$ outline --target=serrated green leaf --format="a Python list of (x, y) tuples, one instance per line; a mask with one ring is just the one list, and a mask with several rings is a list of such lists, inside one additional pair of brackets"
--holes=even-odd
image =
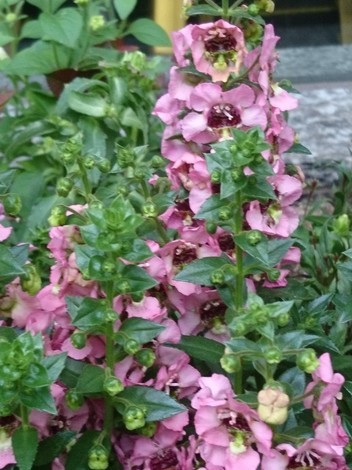
[(211, 276), (214, 271), (222, 268), (226, 265), (233, 265), (232, 261), (226, 256), (219, 257), (207, 257), (195, 260), (185, 267), (174, 279), (177, 281), (191, 282), (195, 284), (200, 285), (211, 286), (212, 284)]
[(135, 37), (141, 42), (147, 45), (154, 46), (170, 46), (171, 44), (170, 39), (164, 29), (152, 20), (146, 18), (142, 18), (134, 21), (129, 27), (127, 32)]
[(88, 394), (93, 393), (99, 393), (103, 391), (103, 387), (105, 378), (105, 372), (104, 368), (88, 364), (83, 368), (79, 377), (75, 388), (78, 393)]
[[(146, 409), (146, 421), (160, 421), (180, 413), (186, 411), (186, 407), (182, 405), (163, 392), (148, 387), (140, 386), (131, 386), (125, 388), (116, 398), (115, 406), (120, 413), (124, 413), (127, 401), (130, 405)], [(119, 402), (119, 398), (123, 399), (123, 402)]]
[(137, 0), (113, 0), (113, 2), (115, 9), (121, 20), (125, 20), (130, 14), (134, 9), (137, 3)]
[(135, 317), (127, 319), (123, 322), (119, 332), (122, 332), (130, 338), (135, 340), (141, 344), (147, 343), (153, 339), (161, 333), (165, 328), (164, 326), (158, 324), (151, 321)]
[(180, 342), (176, 344), (172, 343), (168, 343), (168, 346), (179, 349), (185, 352), (194, 359), (198, 359), (204, 361), (208, 363), (219, 363), (221, 358), (223, 355), (225, 346), (218, 342), (204, 337), (198, 336), (185, 336), (183, 335)]
[(63, 431), (42, 440), (39, 444), (38, 451), (34, 463), (35, 466), (43, 466), (51, 463), (65, 448), (77, 433), (74, 431)]
[(38, 431), (31, 427), (26, 428), (22, 427), (18, 427), (14, 432), (12, 436), (12, 446), (13, 450), (16, 460), (16, 462), (20, 470), (31, 470), (37, 452), (38, 446)]

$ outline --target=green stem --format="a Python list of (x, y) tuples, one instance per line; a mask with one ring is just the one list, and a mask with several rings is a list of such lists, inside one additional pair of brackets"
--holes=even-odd
[(220, 5), (218, 5), (212, 0), (205, 0), (205, 2), (214, 8), (218, 10), (219, 6)]
[(229, 0), (222, 0), (222, 3), (223, 15), (225, 19), (230, 15), (228, 15), (229, 9)]
[(29, 416), (28, 409), (25, 405), (21, 404), (20, 409), (21, 415), (22, 427), (25, 431), (26, 430), (29, 428)]
[(88, 177), (86, 169), (80, 160), (79, 162), (78, 160), (78, 164), (80, 171), (80, 175), (82, 179), (84, 190), (84, 196), (86, 200), (86, 202), (89, 202), (91, 194), (91, 186)]
[(169, 242), (170, 241), (166, 231), (162, 223), (156, 217), (155, 222), (157, 232), (162, 240), (165, 244)]
[(243, 393), (243, 375), (242, 364), (238, 371), (235, 372), (234, 385), (235, 392), (238, 396), (239, 395)]
[[(106, 368), (112, 371), (114, 370), (115, 361), (114, 358), (114, 327), (113, 323), (106, 323), (105, 337), (106, 359)], [(107, 436), (111, 438), (114, 424), (113, 420), (114, 416), (114, 410), (112, 397), (106, 395), (105, 400), (104, 425), (104, 430)], [(109, 305), (112, 305), (113, 297), (113, 283), (109, 283), (106, 288), (106, 294)]]
[[(244, 284), (243, 261), (243, 251), (236, 243), (235, 255), (236, 253), (236, 262), (235, 291), (235, 307), (237, 311), (241, 310), (243, 308), (244, 300)], [(243, 220), (242, 199), (240, 191), (236, 195), (236, 207), (237, 205), (235, 216), (235, 235), (239, 234), (243, 228)]]

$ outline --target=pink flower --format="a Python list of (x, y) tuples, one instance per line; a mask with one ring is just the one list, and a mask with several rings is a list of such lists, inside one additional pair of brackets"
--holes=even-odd
[(220, 85), (209, 83), (204, 83), (195, 87), (193, 92), (190, 97), (190, 103), (193, 111), (186, 115), (180, 124), (183, 135), (186, 141), (193, 141), (197, 143), (209, 143), (218, 140), (221, 129), (232, 127), (250, 127), (259, 126), (264, 129), (267, 122), (267, 118), (263, 108), (254, 103), (255, 96), (253, 90), (247, 85), (242, 84), (235, 88), (228, 91), (223, 92)]
[(11, 436), (7, 433), (5, 428), (1, 427), (0, 428), (0, 469), (2, 469), (6, 467), (11, 464), (16, 464), (16, 460), (12, 449), (12, 443)]
[(268, 235), (283, 237), (289, 237), (298, 226), (299, 222), (299, 218), (296, 210), (290, 207), (280, 207), (280, 205), (275, 202), (266, 207), (258, 201), (252, 201), (250, 204), (245, 216), (247, 222), (251, 229), (258, 230)]
[(261, 422), (256, 412), (247, 405), (238, 401), (233, 398), (233, 392), (229, 380), (225, 377), (214, 373), (211, 377), (207, 378), (202, 377), (199, 382), (201, 388), (192, 399), (192, 407), (196, 409), (195, 420), (195, 429), (201, 439), (199, 447), (200, 454), (203, 460), (226, 470), (231, 470), (241, 466), (249, 470), (257, 470), (261, 459), (261, 454), (269, 454), (271, 446), (272, 431), (265, 423)]
[(231, 73), (239, 74), (244, 57), (247, 52), (242, 30), (235, 26), (223, 20), (219, 20), (214, 23), (208, 23), (200, 25), (194, 25), (191, 33), (193, 41), (190, 46), (195, 67), (199, 71), (204, 73), (210, 75), (213, 81), (217, 81), (226, 82)]
[(1, 224), (0, 225), (0, 242), (1, 242), (7, 239), (10, 235), (12, 231), (12, 227), (6, 227)]

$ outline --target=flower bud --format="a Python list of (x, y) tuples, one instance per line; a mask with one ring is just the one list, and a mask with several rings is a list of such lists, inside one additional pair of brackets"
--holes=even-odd
[(82, 162), (84, 167), (89, 170), (94, 168), (96, 163), (95, 160), (96, 159), (92, 156), (91, 156), (88, 155), (83, 158), (83, 162)]
[(57, 194), (62, 197), (67, 197), (70, 192), (73, 186), (73, 183), (71, 179), (69, 178), (60, 178), (57, 183), (56, 190)]
[(49, 224), (53, 227), (65, 225), (66, 221), (66, 209), (61, 206), (57, 206), (52, 208), (51, 213), (48, 219)]
[(137, 353), (140, 349), (141, 346), (140, 345), (136, 340), (132, 339), (128, 339), (125, 343), (123, 347), (124, 351), (129, 355), (133, 355)]
[(120, 379), (116, 378), (118, 377), (110, 376), (112, 377), (107, 377), (104, 382), (103, 388), (106, 393), (111, 396), (114, 396), (118, 394), (124, 390), (124, 386)]
[(211, 221), (206, 221), (205, 225), (206, 231), (210, 234), (214, 234), (216, 232), (217, 228), (217, 224)]
[(225, 372), (229, 373), (233, 373), (237, 372), (242, 369), (241, 368), (241, 361), (239, 357), (233, 353), (230, 353), (226, 354), (226, 353), (221, 357), (220, 362), (221, 366), (224, 370)]
[(94, 31), (98, 31), (100, 29), (104, 27), (105, 23), (105, 19), (103, 15), (95, 15), (91, 17), (89, 21), (89, 26), (90, 30)]
[(254, 246), (258, 244), (263, 238), (263, 236), (259, 230), (251, 230), (246, 233), (246, 238), (248, 242), (251, 246)]
[(128, 407), (123, 416), (123, 420), (126, 427), (130, 431), (141, 428), (145, 426), (145, 415), (144, 411), (140, 408), (133, 406), (129, 406), (131, 407)]
[(224, 207), (219, 210), (219, 218), (221, 221), (225, 221), (230, 219), (232, 217), (233, 213), (232, 209), (229, 207)]
[(110, 308), (108, 308), (104, 313), (104, 318), (105, 322), (110, 323), (114, 323), (118, 319), (118, 315), (116, 311), (114, 309)]
[(219, 284), (224, 284), (225, 280), (225, 276), (222, 270), (220, 269), (214, 271), (212, 272), (210, 277), (212, 284), (216, 285)]
[(97, 444), (89, 450), (88, 455), (88, 466), (90, 470), (106, 470), (109, 466), (109, 453), (107, 449), (102, 445), (101, 444)]
[(290, 319), (291, 318), (289, 313), (287, 312), (283, 313), (281, 313), (276, 319), (277, 324), (279, 327), (283, 327), (287, 325), (289, 323)]
[(104, 158), (104, 159), (99, 160), (97, 163), (97, 168), (103, 173), (109, 173), (109, 172), (111, 169), (111, 162), (107, 159)]
[(76, 410), (80, 408), (83, 405), (84, 401), (83, 395), (78, 393), (73, 389), (66, 391), (65, 399), (67, 407), (72, 410)]
[(87, 338), (85, 333), (78, 330), (76, 330), (72, 335), (70, 339), (71, 342), (73, 346), (77, 349), (82, 349), (86, 346)]
[(297, 367), (305, 372), (310, 374), (314, 372), (319, 365), (319, 361), (316, 355), (316, 353), (312, 348), (308, 348), (298, 353), (296, 361), (297, 365)]
[(22, 289), (30, 295), (35, 295), (40, 289), (42, 284), (40, 275), (38, 273), (35, 266), (32, 264), (28, 264), (23, 267), (26, 273), (21, 279), (21, 285)]
[(16, 193), (12, 193), (8, 195), (7, 195), (3, 201), (3, 206), (6, 213), (11, 216), (17, 216), (21, 210), (22, 208), (22, 203), (20, 195)]
[(275, 347), (272, 347), (265, 351), (264, 356), (268, 364), (277, 364), (281, 361), (283, 356), (281, 350)]
[(148, 348), (143, 348), (138, 351), (135, 355), (135, 359), (143, 366), (147, 367), (147, 368), (151, 367), (154, 363), (156, 358), (154, 351)]
[(231, 170), (231, 177), (233, 182), (238, 182), (243, 174), (241, 169), (236, 168)]
[(333, 222), (333, 231), (337, 234), (341, 236), (346, 236), (349, 234), (350, 220), (348, 215), (347, 214), (343, 214), (336, 218)]
[(215, 184), (217, 184), (221, 182), (221, 174), (220, 170), (214, 170), (211, 174), (211, 182)]
[(153, 218), (157, 217), (158, 213), (157, 207), (152, 202), (148, 202), (142, 206), (142, 212), (144, 216), (149, 218)]
[(278, 425), (283, 424), (287, 420), (288, 414), (288, 406), (290, 402), (288, 395), (283, 391), (281, 387), (276, 388), (268, 387), (258, 393), (258, 401), (259, 403), (257, 411), (260, 418), (265, 422), (272, 425)]
[(149, 438), (153, 437), (157, 429), (157, 423), (153, 422), (148, 422), (143, 427), (138, 429), (138, 434), (143, 435), (141, 436), (149, 437)]

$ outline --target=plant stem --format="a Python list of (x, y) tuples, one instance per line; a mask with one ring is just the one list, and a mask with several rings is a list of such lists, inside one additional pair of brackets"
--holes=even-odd
[(223, 14), (224, 18), (227, 18), (228, 17), (229, 5), (229, 0), (222, 0), (222, 4)]
[[(236, 243), (235, 255), (236, 253), (236, 260), (235, 293), (235, 307), (237, 311), (242, 309), (244, 302), (244, 286), (243, 263), (243, 251)], [(242, 199), (240, 191), (236, 195), (236, 203), (237, 207), (235, 215), (235, 235), (239, 234), (242, 230), (243, 226), (243, 220)]]
[(78, 165), (80, 170), (80, 174), (82, 179), (84, 190), (84, 196), (86, 200), (86, 202), (89, 202), (91, 194), (91, 187), (86, 170), (86, 169), (80, 160), (79, 162), (78, 160)]
[(24, 405), (21, 404), (20, 408), (21, 414), (22, 428), (25, 430), (27, 430), (29, 426), (29, 417), (28, 408)]
[(156, 218), (155, 217), (155, 221), (156, 229), (160, 237), (165, 244), (169, 242), (170, 241), (166, 231), (161, 221)]
[[(112, 371), (114, 370), (115, 361), (114, 358), (114, 324), (110, 322), (106, 324), (105, 334), (106, 364), (106, 368)], [(109, 439), (112, 434), (113, 428), (113, 424), (114, 410), (113, 406), (112, 397), (106, 395), (105, 400), (104, 425), (104, 430)], [(109, 305), (112, 305), (113, 299), (113, 283), (110, 281), (106, 287), (106, 294)]]
[(243, 393), (243, 382), (242, 377), (243, 375), (242, 364), (238, 371), (235, 372), (234, 385), (235, 392), (238, 396), (239, 395)]

